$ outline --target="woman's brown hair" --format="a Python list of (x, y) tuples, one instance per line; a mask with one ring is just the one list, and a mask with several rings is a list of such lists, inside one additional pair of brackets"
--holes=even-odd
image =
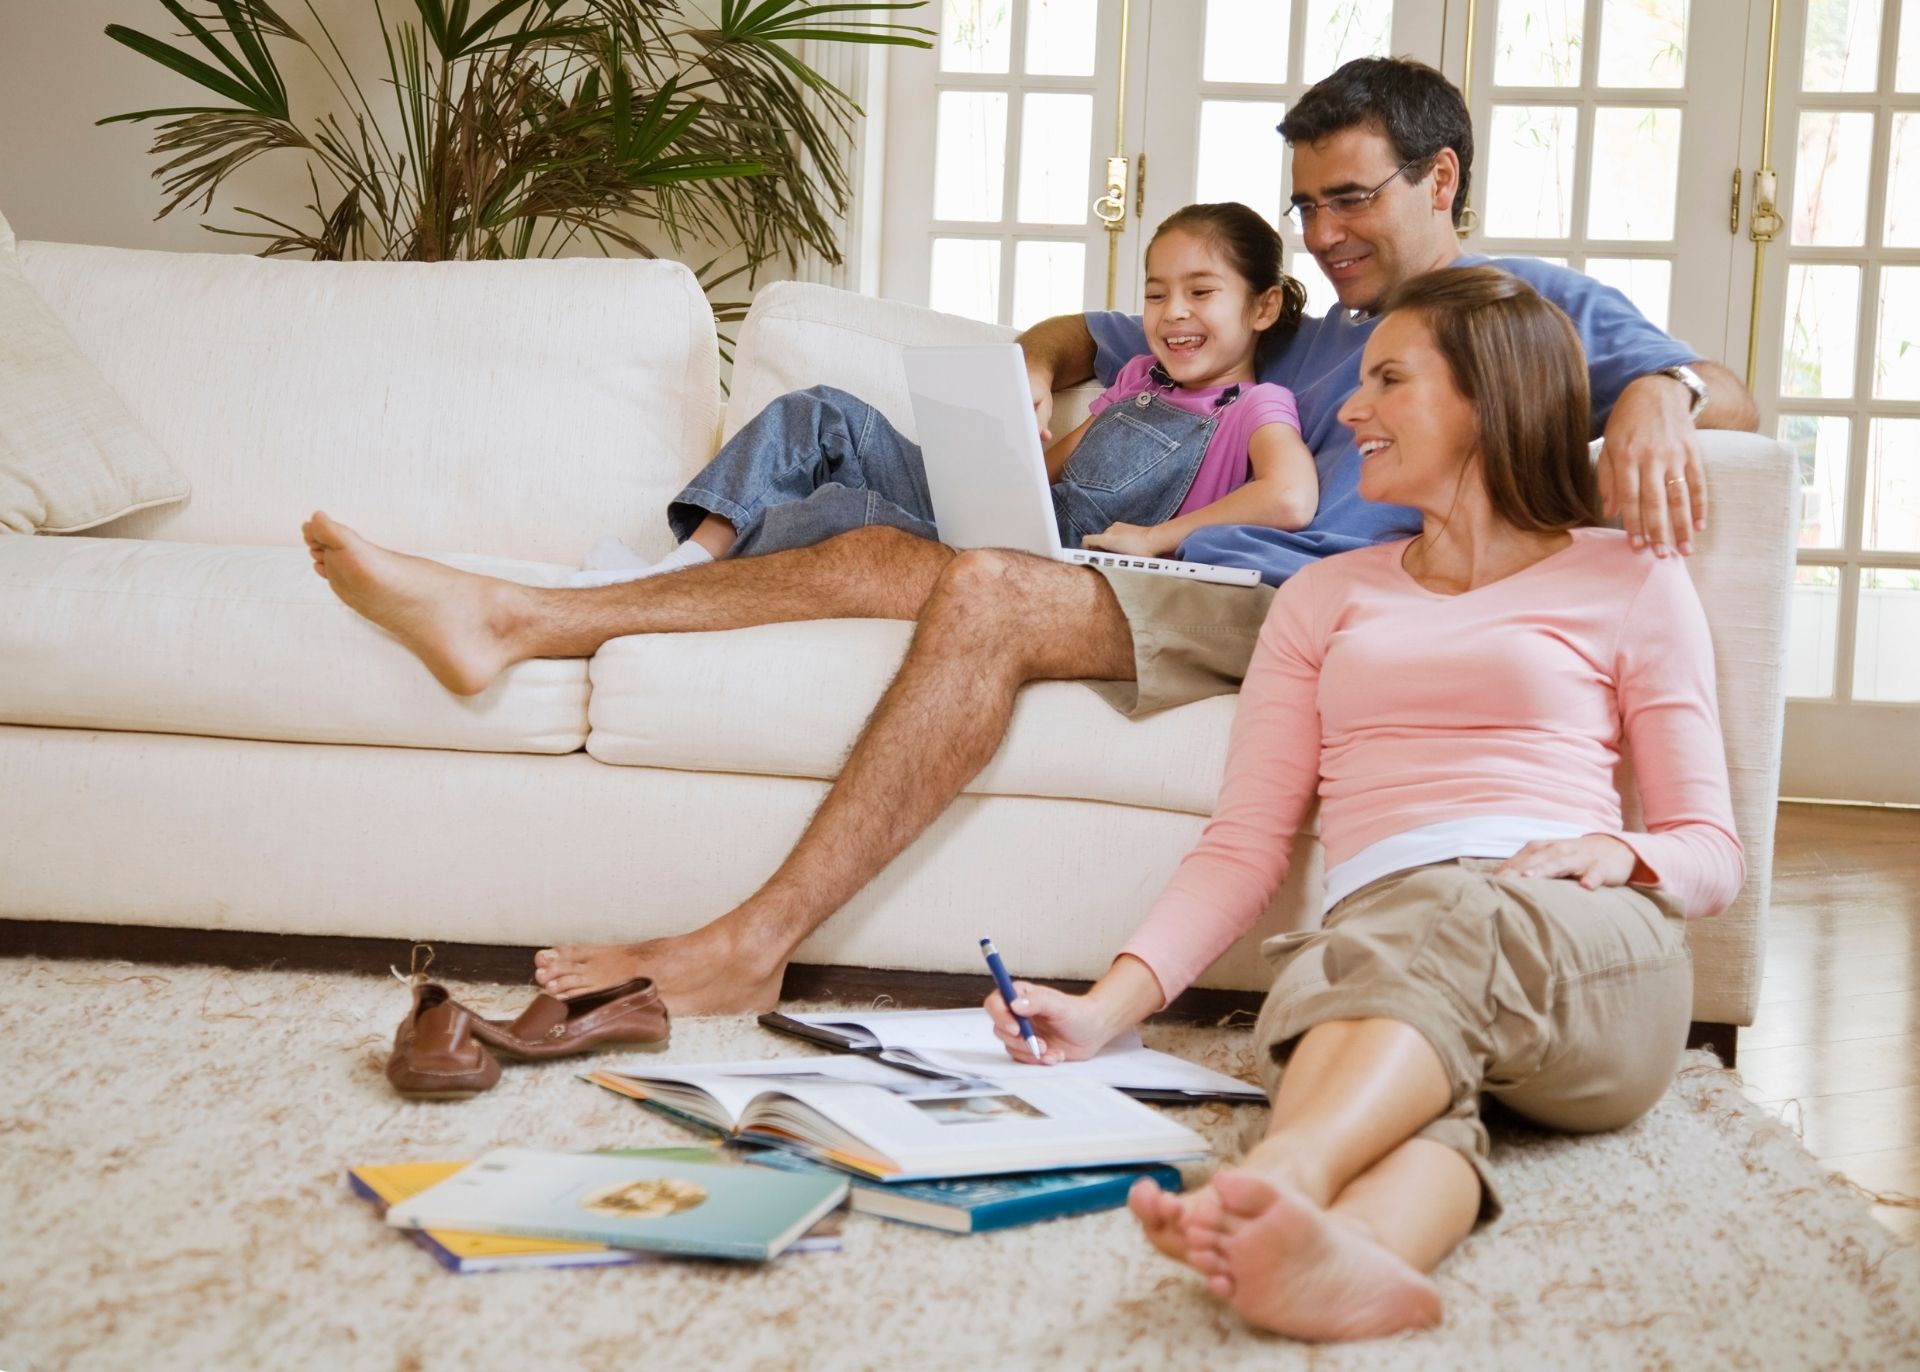
[(1281, 310), (1274, 324), (1260, 333), (1256, 346), (1256, 357), (1263, 360), (1270, 348), (1278, 346), (1294, 332), (1303, 316), (1307, 299), (1303, 283), (1285, 273), (1282, 266), (1283, 246), (1279, 233), (1252, 208), (1237, 202), (1193, 203), (1173, 213), (1157, 227), (1147, 249), (1165, 233), (1180, 230), (1213, 244), (1248, 285), (1255, 300), (1277, 286), (1282, 292)]
[(1590, 404), (1588, 370), (1579, 336), (1568, 317), (1521, 279), (1489, 266), (1443, 268), (1408, 280), (1391, 292), (1381, 312), (1405, 311), (1420, 315), (1448, 365), (1454, 385), (1476, 410), (1484, 483), (1495, 512), (1517, 528), (1544, 533), (1602, 523), (1598, 482), (1589, 453)]

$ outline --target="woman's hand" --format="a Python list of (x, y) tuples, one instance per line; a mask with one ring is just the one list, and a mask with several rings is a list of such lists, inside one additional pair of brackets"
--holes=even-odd
[(1170, 544), (1159, 526), (1145, 526), (1116, 522), (1100, 533), (1083, 537), (1081, 543), (1084, 548), (1108, 551), (1132, 556), (1161, 557), (1173, 553), (1176, 545)]
[[(1062, 1062), (1084, 1060), (1095, 1055), (1117, 1033), (1104, 1010), (1091, 995), (1075, 995), (1037, 984), (1016, 980), (1014, 1008), (1011, 1012), (997, 989), (988, 995), (984, 1004), (1010, 1056), (1019, 1063), (1056, 1065)], [(1044, 1055), (1036, 1059), (1020, 1033), (1014, 1012), (1028, 1017)]]
[(1639, 861), (1633, 849), (1619, 839), (1605, 835), (1591, 834), (1577, 839), (1531, 842), (1495, 870), (1496, 875), (1554, 878), (1576, 878), (1585, 889), (1628, 884)]
[[(1055, 1065), (1067, 1061), (1085, 1060), (1165, 1004), (1158, 976), (1137, 956), (1122, 954), (1086, 994), (1076, 995), (1030, 982), (1014, 981), (1015, 1001), (1010, 1011), (997, 989), (987, 995), (984, 1004), (1010, 1056), (1021, 1063)], [(1014, 1013), (1027, 1017), (1042, 1048), (1037, 1059), (1022, 1037)]]

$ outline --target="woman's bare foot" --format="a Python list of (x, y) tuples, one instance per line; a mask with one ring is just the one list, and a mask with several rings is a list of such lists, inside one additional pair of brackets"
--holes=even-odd
[(518, 658), (511, 653), (507, 632), (520, 587), (379, 547), (318, 511), (301, 527), (317, 572), (346, 604), (391, 634), (416, 655), (448, 690), (463, 695), (478, 694)]
[(1196, 1215), (1217, 1216), (1218, 1204), (1209, 1185), (1189, 1193), (1179, 1194), (1167, 1192), (1150, 1179), (1144, 1178), (1135, 1183), (1129, 1192), (1128, 1206), (1149, 1242), (1164, 1255), (1176, 1261), (1191, 1264), (1192, 1260), (1187, 1237), (1188, 1228)]
[(716, 922), (687, 934), (629, 944), (569, 945), (543, 950), (535, 956), (535, 981), (546, 993), (567, 999), (617, 985), (641, 975), (654, 979), (663, 1002), (673, 1014), (691, 1016), (771, 1010), (777, 1005), (785, 964), (783, 959), (768, 963)]
[(1303, 1340), (1332, 1341), (1373, 1338), (1438, 1324), (1442, 1313), (1434, 1283), (1349, 1220), (1321, 1208), (1299, 1192), (1242, 1171), (1222, 1171), (1211, 1182), (1219, 1206), (1218, 1259), (1221, 1269), (1209, 1277), (1209, 1287), (1247, 1322)]

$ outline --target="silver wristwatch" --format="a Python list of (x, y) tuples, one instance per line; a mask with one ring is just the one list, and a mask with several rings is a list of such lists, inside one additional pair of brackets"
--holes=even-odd
[(1692, 367), (1682, 364), (1659, 369), (1655, 374), (1671, 377), (1685, 387), (1690, 396), (1689, 420), (1697, 419), (1710, 402), (1707, 384)]

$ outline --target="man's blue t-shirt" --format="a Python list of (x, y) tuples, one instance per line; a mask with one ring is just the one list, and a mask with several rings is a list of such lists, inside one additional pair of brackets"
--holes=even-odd
[[(1365, 501), (1356, 490), (1360, 465), (1352, 433), (1335, 416), (1358, 387), (1361, 353), (1378, 317), (1356, 319), (1343, 309), (1321, 318), (1306, 318), (1284, 347), (1261, 367), (1258, 379), (1288, 387), (1297, 400), (1304, 440), (1315, 458), (1321, 490), (1317, 514), (1305, 529), (1290, 532), (1257, 525), (1225, 525), (1199, 529), (1179, 547), (1180, 559), (1256, 569), (1265, 581), (1274, 585), (1320, 557), (1419, 533), (1420, 515), (1409, 508)], [(1450, 266), (1493, 265), (1520, 277), (1567, 313), (1582, 339), (1590, 370), (1593, 437), (1599, 437), (1619, 393), (1635, 378), (1700, 358), (1699, 354), (1648, 322), (1622, 293), (1579, 272), (1535, 259), (1462, 256)], [(1149, 350), (1140, 317), (1103, 311), (1085, 316), (1097, 348), (1095, 368), (1101, 384), (1110, 384), (1122, 365)]]

